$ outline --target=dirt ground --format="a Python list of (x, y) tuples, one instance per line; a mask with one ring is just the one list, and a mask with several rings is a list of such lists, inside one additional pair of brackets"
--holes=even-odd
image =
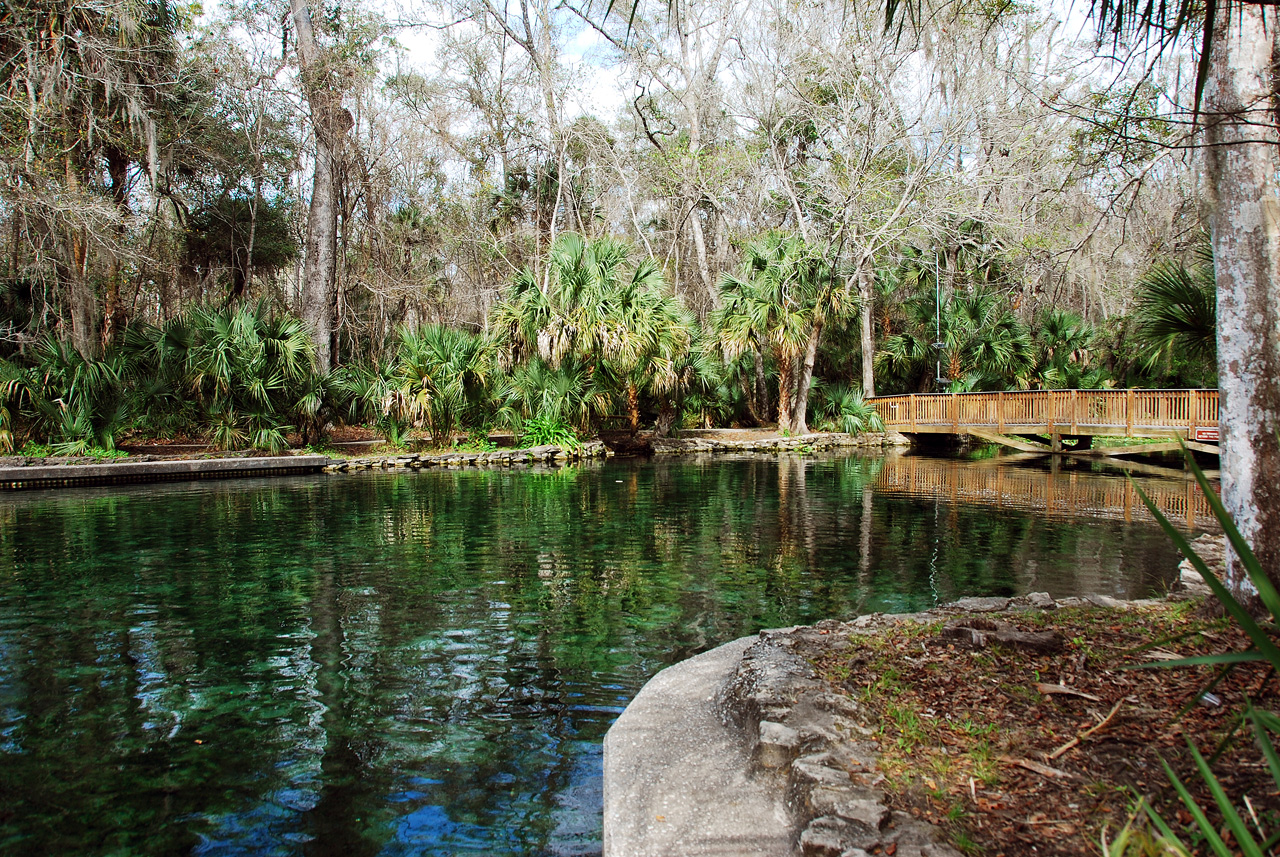
[(1245, 730), (1236, 731), (1247, 698), (1272, 712), (1280, 706), (1276, 678), (1258, 664), (1239, 665), (1202, 700), (1198, 695), (1216, 675), (1217, 667), (1139, 668), (1141, 664), (1245, 648), (1246, 638), (1223, 620), (1203, 619), (1190, 604), (1162, 604), (1125, 610), (1074, 609), (999, 617), (1022, 631), (1057, 631), (1062, 645), (1056, 653), (1033, 653), (993, 644), (980, 647), (946, 634), (941, 626), (894, 625), (855, 640), (854, 648), (837, 652), (818, 646), (804, 654), (833, 682), (862, 704), (882, 749), (881, 768), (894, 806), (947, 828), (961, 851), (987, 855), (1098, 855), (1102, 836), (1112, 837), (1133, 815), (1139, 794), (1155, 804), (1176, 829), (1193, 821), (1173, 790), (1160, 760), (1167, 760), (1205, 807), (1213, 804), (1186, 747), (1189, 738), (1207, 758), (1222, 749), (1212, 766), (1246, 817), (1250, 809), (1268, 832), (1280, 827), (1280, 799), (1263, 757)]

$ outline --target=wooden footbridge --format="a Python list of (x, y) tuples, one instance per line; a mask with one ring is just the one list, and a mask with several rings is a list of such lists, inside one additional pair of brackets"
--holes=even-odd
[[(1217, 455), (1219, 438), (1218, 391), (1206, 389), (1174, 390), (1127, 389), (1123, 390), (1041, 390), (979, 393), (923, 394), (877, 397), (870, 399), (887, 428), (906, 434), (935, 433), (966, 434), (1026, 452), (1035, 452), (1109, 456), (1177, 450), (1181, 443), (1194, 450)], [(1093, 446), (1095, 436), (1144, 439), (1140, 442), (1117, 445)]]

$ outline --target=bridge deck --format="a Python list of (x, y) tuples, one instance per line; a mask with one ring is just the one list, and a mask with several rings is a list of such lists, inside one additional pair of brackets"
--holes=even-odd
[[(1005, 435), (1092, 436), (1101, 435), (1140, 438), (1183, 438), (1195, 448), (1201, 448), (1197, 442), (1218, 442), (1218, 391), (1205, 389), (1175, 390), (1128, 389), (1124, 390), (1042, 390), (987, 393), (925, 394), (879, 397), (870, 399), (887, 428), (906, 433), (972, 433), (1020, 447)], [(1206, 447), (1204, 451), (1216, 452), (1216, 448)]]

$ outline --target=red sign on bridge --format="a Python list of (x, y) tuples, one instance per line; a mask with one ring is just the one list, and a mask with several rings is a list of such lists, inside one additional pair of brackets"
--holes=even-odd
[(1203, 441), (1220, 442), (1220, 429), (1217, 427), (1197, 427), (1194, 432), (1194, 440), (1199, 441)]

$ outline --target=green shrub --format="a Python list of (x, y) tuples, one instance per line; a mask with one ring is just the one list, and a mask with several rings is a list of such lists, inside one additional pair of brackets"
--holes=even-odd
[(520, 439), (520, 447), (557, 446), (566, 449), (581, 449), (581, 442), (573, 428), (555, 416), (539, 416), (525, 421)]
[(821, 396), (819, 406), (819, 426), (825, 430), (831, 430), (854, 434), (884, 431), (884, 426), (882, 420), (872, 404), (867, 402), (861, 389), (857, 389), (841, 384), (834, 384), (821, 390)]

